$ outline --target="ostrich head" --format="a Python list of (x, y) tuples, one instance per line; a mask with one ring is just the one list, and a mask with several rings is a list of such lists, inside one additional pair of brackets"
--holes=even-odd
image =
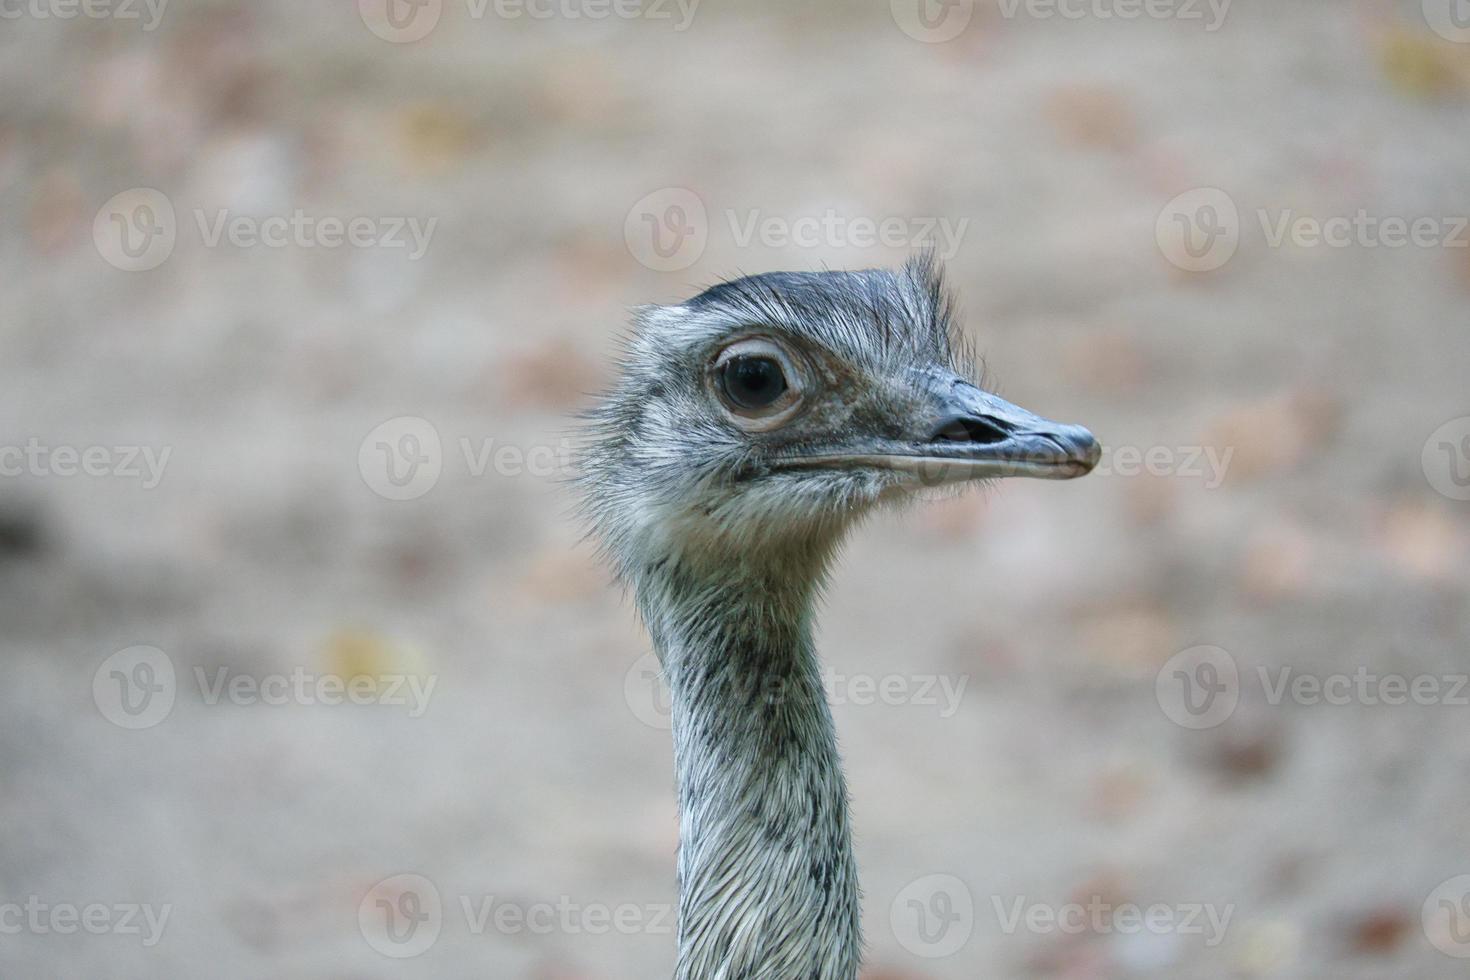
[(925, 256), (901, 269), (755, 275), (718, 285), (679, 306), (644, 308), (626, 350), (622, 376), (592, 418), (594, 439), (583, 463), (591, 517), (620, 571), (636, 578), (641, 565), (664, 557), (731, 568), (760, 564), (804, 577), (825, 560), (847, 526), (879, 503), (903, 501), (916, 489), (1010, 476), (1068, 479), (1088, 473), (1098, 461), (1099, 447), (1087, 429), (1043, 419), (980, 388), (937, 267)]
[(859, 895), (843, 775), (811, 634), (813, 597), (845, 528), (881, 502), (905, 499), (916, 488), (1003, 476), (1076, 477), (1093, 469), (1099, 448), (1086, 429), (1047, 421), (1000, 399), (974, 383), (937, 270), (923, 259), (900, 270), (759, 275), (716, 286), (682, 305), (643, 310), (614, 389), (594, 413), (582, 478), (590, 516), (620, 574), (634, 589), (668, 681), (680, 808), (678, 980), (737, 977), (855, 980), (861, 951)]

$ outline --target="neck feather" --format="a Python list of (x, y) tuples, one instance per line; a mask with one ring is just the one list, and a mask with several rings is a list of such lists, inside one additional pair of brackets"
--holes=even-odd
[(670, 558), (645, 569), (638, 584), (639, 602), (670, 684), (676, 769), (681, 817), (679, 863), (679, 980), (855, 980), (860, 949), (858, 888), (843, 778), (833, 724), (811, 638), (813, 595), (819, 574), (781, 578), (726, 566), (703, 574)]

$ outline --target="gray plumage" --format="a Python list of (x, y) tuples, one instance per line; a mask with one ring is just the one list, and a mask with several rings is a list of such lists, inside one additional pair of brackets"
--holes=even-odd
[[(938, 268), (925, 257), (897, 270), (765, 274), (720, 284), (681, 305), (640, 310), (613, 388), (590, 414), (579, 478), (589, 519), (619, 577), (632, 589), (669, 683), (680, 814), (678, 980), (855, 980), (861, 955), (859, 892), (844, 779), (812, 637), (814, 605), (841, 539), (855, 521), (881, 504), (907, 499), (915, 487), (1007, 475), (1070, 477), (1091, 470), (1098, 448), (1084, 429), (1049, 423), (977, 387)], [(771, 407), (747, 407), (773, 392), (772, 369), (786, 387)]]

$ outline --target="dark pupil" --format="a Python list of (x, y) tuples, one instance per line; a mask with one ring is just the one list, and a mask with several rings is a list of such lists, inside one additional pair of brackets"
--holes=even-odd
[(787, 389), (787, 384), (780, 364), (772, 358), (756, 356), (737, 356), (728, 361), (723, 370), (723, 382), (726, 393), (733, 403), (743, 408), (752, 409), (767, 407), (777, 400)]

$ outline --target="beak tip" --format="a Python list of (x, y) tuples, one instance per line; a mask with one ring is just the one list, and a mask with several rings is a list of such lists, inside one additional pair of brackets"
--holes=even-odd
[(1094, 435), (1087, 429), (1081, 426), (1069, 426), (1064, 426), (1058, 434), (1062, 443), (1066, 448), (1071, 459), (1079, 468), (1079, 476), (1092, 472), (1100, 461), (1102, 452), (1100, 444)]

